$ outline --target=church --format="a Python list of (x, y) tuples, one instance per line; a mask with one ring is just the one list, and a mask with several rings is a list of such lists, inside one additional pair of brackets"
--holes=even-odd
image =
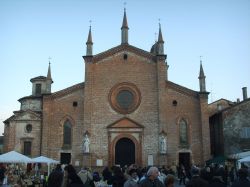
[(159, 166), (176, 164), (182, 164), (187, 167), (193, 163), (202, 165), (211, 157), (210, 146), (208, 103), (208, 93), (206, 89), (204, 70), (201, 62), (197, 82), (201, 86), (199, 91), (192, 90), (168, 80), (168, 69), (167, 56), (164, 50), (164, 40), (160, 25), (159, 27), (158, 39), (149, 52), (129, 44), (129, 28), (125, 9), (123, 17), (121, 31), (121, 44), (98, 54), (93, 54), (93, 40), (90, 26), (86, 44), (86, 54), (83, 58), (85, 65), (85, 81), (67, 88), (51, 93), (51, 87), (53, 83), (51, 69), (49, 64), (47, 76), (39, 76), (31, 79), (32, 87), (32, 95), (20, 98), (20, 111), (14, 111), (14, 115), (5, 120), (4, 139), (4, 152), (15, 150), (29, 156), (34, 157), (42, 155), (47, 156), (65, 163), (71, 163), (75, 166), (82, 166), (97, 167), (117, 165), (123, 166), (133, 164), (143, 166), (152, 165)]

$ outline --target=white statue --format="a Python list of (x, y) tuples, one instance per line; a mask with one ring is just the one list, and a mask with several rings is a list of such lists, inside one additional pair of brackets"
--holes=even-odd
[(85, 134), (85, 138), (84, 136), (82, 144), (83, 151), (84, 153), (88, 153), (91, 151), (89, 149), (90, 141), (87, 134)]
[(161, 137), (160, 135), (159, 145), (160, 143), (160, 153), (166, 153), (167, 151), (167, 147), (166, 136), (165, 138), (163, 134)]

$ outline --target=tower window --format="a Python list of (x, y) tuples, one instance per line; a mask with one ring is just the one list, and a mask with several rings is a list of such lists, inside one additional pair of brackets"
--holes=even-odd
[(32, 131), (32, 125), (31, 124), (27, 124), (26, 127), (26, 132), (29, 133)]
[(36, 84), (35, 93), (36, 95), (40, 95), (41, 93), (41, 84)]
[(78, 102), (74, 101), (73, 103), (73, 107), (77, 107), (78, 106)]
[(127, 60), (128, 56), (127, 54), (124, 54), (123, 57), (124, 60)]

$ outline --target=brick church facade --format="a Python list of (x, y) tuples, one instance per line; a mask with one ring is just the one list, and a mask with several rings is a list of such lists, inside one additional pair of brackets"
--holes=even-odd
[[(200, 90), (194, 91), (174, 83), (168, 80), (168, 71), (167, 56), (164, 52), (164, 43), (160, 26), (158, 40), (152, 47), (150, 52), (138, 48), (128, 43), (128, 33), (129, 29), (125, 11), (121, 31), (121, 44), (96, 55), (92, 55), (93, 42), (90, 28), (88, 37), (86, 54), (83, 58), (85, 62), (85, 82), (51, 93), (52, 80), (50, 66), (46, 77), (41, 76), (31, 79), (32, 85), (32, 95), (19, 99), (21, 106), (20, 111), (15, 111), (13, 116), (5, 120), (4, 141), (4, 152), (16, 150), (32, 157), (43, 155), (59, 160), (64, 163), (72, 163), (73, 165), (98, 166), (126, 165), (134, 163), (141, 166), (152, 165), (168, 165), (182, 163), (186, 165), (193, 163), (202, 164), (210, 158), (210, 145), (208, 103), (208, 93), (206, 89), (204, 72), (201, 63), (199, 76)], [(84, 152), (83, 147), (84, 137), (89, 139), (89, 150)]]

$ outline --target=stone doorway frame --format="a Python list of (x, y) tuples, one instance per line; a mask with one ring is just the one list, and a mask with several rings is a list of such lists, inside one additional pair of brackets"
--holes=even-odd
[(135, 164), (137, 165), (141, 165), (141, 161), (140, 163), (141, 157), (141, 147), (139, 143), (133, 135), (129, 134), (122, 133), (118, 135), (117, 135), (112, 142), (111, 141), (110, 148), (109, 157), (111, 162), (110, 164), (111, 166), (115, 165), (115, 147), (118, 141), (122, 138), (127, 138), (129, 139), (134, 143), (135, 147)]
[(127, 138), (131, 140), (135, 145), (135, 164), (138, 165), (142, 165), (142, 136), (144, 127), (141, 125), (132, 120), (125, 117), (111, 124), (107, 127), (108, 133), (108, 153), (109, 151), (108, 160), (108, 164), (110, 167), (114, 165), (115, 165), (115, 147), (117, 142), (122, 138)]

